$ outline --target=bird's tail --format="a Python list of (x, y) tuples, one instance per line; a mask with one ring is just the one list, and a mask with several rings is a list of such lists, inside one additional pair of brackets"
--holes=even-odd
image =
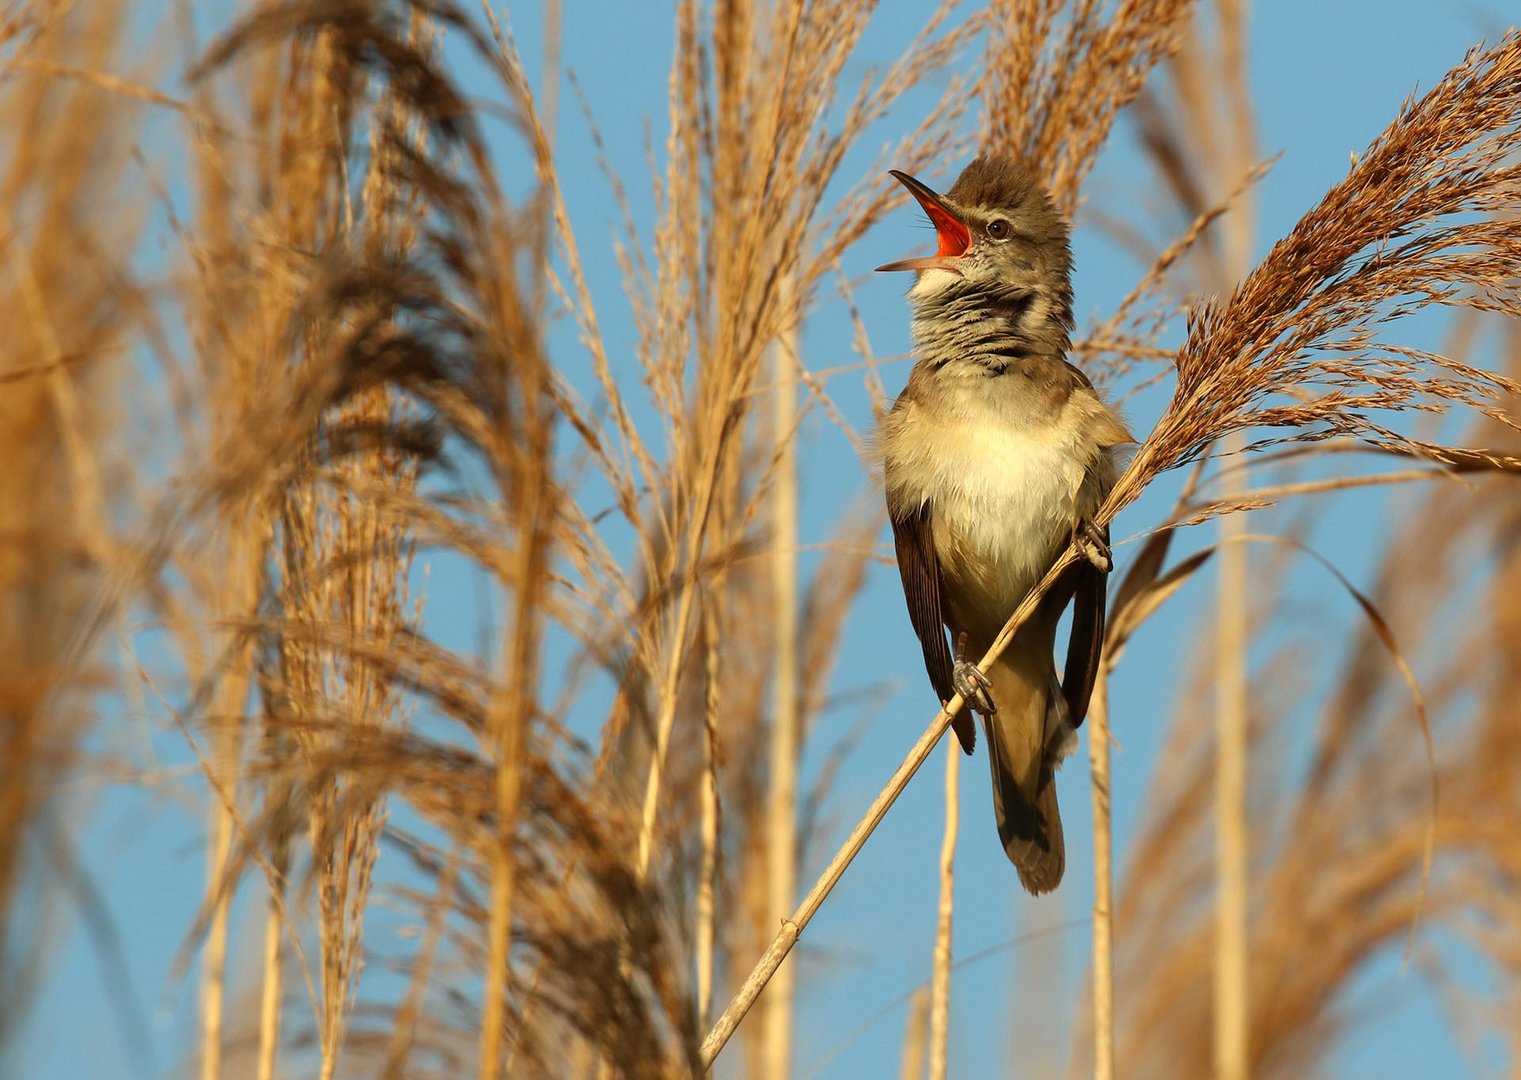
[(1053, 770), (1057, 760), (1052, 738), (1059, 739), (1065, 718), (1048, 642), (1015, 639), (989, 672), (996, 715), (984, 718), (992, 777), (994, 808), (1000, 839), (1026, 890), (1033, 894), (1049, 892), (1059, 884), (1065, 867), (1064, 843)]

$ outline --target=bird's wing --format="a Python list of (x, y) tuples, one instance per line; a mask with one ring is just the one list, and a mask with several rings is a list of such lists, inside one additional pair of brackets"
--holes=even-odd
[[(1062, 689), (1073, 728), (1079, 727), (1085, 718), (1094, 686), (1098, 675), (1105, 629), (1105, 612), (1108, 575), (1087, 559), (1075, 563), (1071, 572), (1073, 587), (1073, 612), (1071, 632), (1062, 683)], [(1106, 526), (1102, 531), (1105, 544), (1110, 539)]]
[[(891, 514), (898, 566), (912, 626), (920, 640), (926, 669), (933, 687), (942, 702), (949, 701), (955, 692), (952, 683), (952, 658), (944, 630), (941, 596), (941, 574), (933, 537), (931, 504), (926, 502), (900, 516)], [(964, 708), (953, 720), (953, 726), (964, 751), (970, 755), (975, 744), (975, 726)]]

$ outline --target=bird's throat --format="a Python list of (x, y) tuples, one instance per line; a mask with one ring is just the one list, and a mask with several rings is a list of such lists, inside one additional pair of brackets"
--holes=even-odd
[(1035, 356), (1064, 356), (1070, 340), (1064, 317), (1047, 298), (1035, 290), (1006, 288), (994, 293), (942, 289), (931, 295), (910, 298), (915, 301), (912, 334), (918, 358), (938, 368), (950, 363), (973, 363), (996, 372), (1006, 370), (1011, 364)]

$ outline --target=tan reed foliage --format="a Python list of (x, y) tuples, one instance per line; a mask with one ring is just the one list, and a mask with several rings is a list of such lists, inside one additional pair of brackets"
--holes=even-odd
[[(205, 486), (216, 496), (218, 527), (197, 546), (180, 547), (186, 574), (201, 582), (212, 629), (226, 632), (227, 641), (190, 644), (213, 658), (189, 664), (209, 711), (216, 839), (208, 896), (208, 936), (203, 952), (202, 1075), (219, 1077), (226, 1035), (220, 1013), (227, 911), (244, 864), (257, 851), (271, 893), (265, 931), (256, 1071), (261, 1078), (277, 1075), (287, 938), (299, 935), (291, 909), (305, 900), (286, 891), (293, 838), (304, 831), (309, 845), (306, 877), (315, 892), (318, 970), (314, 989), (321, 1076), (336, 1070), (363, 956), (362, 925), (384, 812), (374, 778), (331, 771), (351, 734), (397, 723), (397, 687), (359, 653), (387, 647), (411, 617), (404, 610), (409, 544), (381, 498), (409, 492), (416, 472), (416, 453), (383, 437), (397, 418), (394, 393), (381, 383), (354, 384), (337, 365), (347, 324), (382, 326), (394, 316), (395, 302), (355, 294), (325, 308), (313, 304), (349, 260), (379, 262), (405, 255), (413, 222), (396, 189), (397, 147), (416, 137), (394, 96), (378, 102), (368, 171), (351, 192), (347, 160), (361, 88), (341, 32), (318, 22), (302, 37), (260, 53), (244, 83), (253, 145), (231, 135), (232, 120), (202, 130), (196, 143), (199, 189), (196, 262), (186, 313), (194, 321), (210, 468)], [(221, 107), (203, 75), (198, 88), (208, 115)], [(241, 821), (257, 813), (261, 795), (266, 825), (257, 837)], [(222, 42), (209, 65), (224, 64), (242, 43)], [(256, 673), (259, 708), (252, 711), (247, 682)]]
[[(1255, 168), (1254, 123), (1246, 58), (1246, 13), (1240, 0), (1219, 0), (1195, 23), (1184, 46), (1167, 63), (1169, 97), (1164, 106), (1151, 91), (1142, 92), (1144, 141), (1175, 200), (1194, 221), (1207, 213), (1207, 204), (1229, 205), (1191, 254), (1198, 265), (1199, 296), (1232, 290), (1250, 268), (1253, 227), (1250, 179)], [(1249, 546), (1242, 541), (1250, 527), (1246, 513), (1225, 515), (1220, 519), (1215, 653), (1216, 665), (1215, 848), (1214, 1075), (1222, 1080), (1243, 1080), (1248, 1074), (1248, 953), (1249, 851), (1248, 760), (1250, 713), (1247, 652), (1252, 640), (1249, 606), (1253, 580)], [(1095, 1059), (1113, 1072), (1112, 1000), (1105, 1009), (1095, 1008)], [(1221, 498), (1240, 499), (1246, 477), (1229, 472), (1220, 478)], [(1221, 442), (1220, 454), (1239, 456), (1245, 437), (1238, 431)], [(1206, 44), (1207, 25), (1214, 33)], [(1113, 971), (1108, 957), (1103, 970)]]
[(1039, 171), (1058, 206), (1069, 214), (1078, 206), (1081, 186), (1121, 111), (1135, 99), (1153, 68), (1177, 48), (1194, 7), (1193, 0), (1125, 0), (1115, 5), (1061, 0), (995, 0), (986, 54), (987, 81), (983, 146), (1023, 158)]
[(0, 18), (0, 151), (0, 302), (5, 330), (0, 336), (0, 926), (0, 1049), (19, 1031), (35, 992), (56, 895), (79, 897), (74, 849), (64, 824), (69, 808), (61, 793), (75, 766), (98, 699), (117, 684), (101, 644), (117, 627), (91, 618), (95, 596), (120, 557), (117, 517), (124, 500), (117, 494), (138, 482), (133, 469), (107, 449), (128, 434), (127, 418), (111, 405), (118, 387), (116, 360), (132, 332), (138, 298), (120, 273), (139, 230), (140, 202), (118, 178), (129, 168), (133, 103), (19, 64), (20, 59), (79, 67), (109, 66), (120, 60), (122, 5), (102, 2), (88, 20), (58, 4), (16, 5)]
[[(406, 600), (413, 545), (405, 525), (385, 504), (414, 492), (419, 464), (416, 454), (376, 436), (409, 420), (413, 411), (393, 388), (381, 384), (357, 391), (321, 419), (316, 438), (330, 447), (326, 463), (316, 456), (281, 496), (278, 618), (291, 625), (325, 628), (325, 634), (274, 634), (278, 676), (268, 682), (269, 741), (276, 754), (286, 753), (291, 775), (281, 776), (271, 801), (286, 799), (303, 766), (341, 754), (351, 732), (406, 725), (399, 689), (380, 668), (355, 656), (357, 651), (388, 651), (415, 628)], [(318, 1031), (324, 1077), (337, 1067), (364, 955), (362, 929), (384, 818), (383, 785), (365, 774), (321, 776), (322, 765), (305, 808), (317, 908), (322, 1004)], [(402, 150), (424, 151), (426, 133), (391, 85), (376, 104), (368, 142), (368, 166), (353, 211), (342, 213), (346, 179), (336, 157), (329, 157), (324, 180), (330, 235), (314, 239), (313, 249), (348, 249), (371, 261), (406, 258), (415, 243), (418, 207), (402, 185)], [(316, 61), (306, 66), (298, 49), (287, 60), (296, 79), (316, 75), (315, 90), (341, 76), (344, 65), (330, 33), (319, 36)], [(277, 1019), (281, 973), (278, 958), (266, 966), (265, 1013)], [(320, 362), (326, 328), (314, 327), (302, 344), (300, 363)], [(267, 943), (276, 959), (284, 929), (279, 903), (272, 903)], [(273, 1076), (277, 1039), (261, 1031), (261, 1075)], [(383, 301), (357, 306), (358, 318), (394, 318)], [(406, 44), (417, 50), (424, 40), (424, 26), (414, 20)], [(343, 136), (335, 131), (314, 141), (331, 144)], [(314, 114), (298, 111), (289, 121), (310, 121)], [(318, 107), (334, 91), (314, 93)]]
[[(210, 818), (206, 903), (189, 939), (200, 951), (202, 1075), (694, 1075), (708, 1065), (947, 722), (939, 715), (728, 1010), (721, 1009), (776, 930), (787, 862), (806, 879), (837, 757), (811, 792), (797, 792), (796, 758), (817, 734), (837, 648), (873, 557), (878, 512), (844, 511), (810, 576), (786, 549), (799, 426), (817, 412), (850, 431), (811, 358), (785, 348), (867, 229), (902, 198), (884, 168), (928, 171), (972, 149), (959, 133), (981, 102), (977, 140), (1036, 159), (1069, 210), (1117, 117), (1181, 37), (1192, 5), (1153, 0), (936, 9), (898, 62), (857, 82), (851, 74), (873, 10), (860, 0), (678, 1), (668, 112), (651, 183), (653, 233), (627, 228), (615, 247), (636, 329), (631, 343), (607, 339), (586, 267), (603, 253), (582, 243), (560, 185), (552, 88), (534, 88), (494, 7), (397, 0), (281, 0), (253, 5), (200, 56), (186, 102), (109, 69), (110, 25), (69, 45), (42, 31), (64, 8), (37, 4), (0, 23), (0, 49), (30, 48), (2, 93), (68, 107), (13, 174), (54, 200), (20, 214), (0, 289), (20, 291), (29, 265), (63, 335), (54, 346), (17, 335), (0, 358), (0, 389), (26, 388), (27, 452), (0, 465), (0, 484), (52, 483), (50, 500), (6, 506), (50, 573), (27, 594), (50, 618), (26, 624), (32, 666), (87, 688), (92, 638), (124, 612), (140, 612), (179, 647), (178, 667), (145, 674), (201, 763)], [(1275, 458), (1338, 438), (1414, 456), (1427, 473), (1514, 465), (1504, 454), (1443, 449), (1396, 426), (1394, 412), (1492, 406), (1508, 382), (1458, 360), (1387, 344), (1391, 317), (1431, 302), (1516, 314), (1515, 176), (1503, 148), (1518, 118), (1517, 39), (1509, 37), (1412, 105), (1240, 289), (1193, 312), (1173, 400), (1107, 508), (1106, 519), (1165, 471), (1201, 459), (1233, 429)], [(109, 229), (73, 236), (96, 175), (80, 156), (115, 147), (101, 101), (162, 109), (184, 135), (191, 193), (173, 221), (178, 263), (152, 301), (69, 274), (60, 251), (99, 252)], [(99, 591), (112, 536), (106, 482), (82, 500), (76, 469), (119, 435), (93, 414), (72, 435), (50, 393), (101, 374), (130, 298), (148, 313), (138, 344), (159, 367), (174, 475), (132, 509), (133, 555)], [(1230, 199), (1216, 195), (1113, 316), (1091, 328), (1083, 356), (1112, 384), (1159, 355), (1162, 329), (1179, 308), (1161, 289)], [(1307, 965), (1290, 999), (1252, 985), (1253, 1060), (1304, 1062), (1328, 1015), (1314, 1010), (1364, 955), (1350, 941), (1338, 964)], [(1116, 913), (1116, 1060), (1140, 1071), (1166, 1042), (1130, 967), (1162, 905), (1127, 880)], [(477, 573), (492, 625), (476, 648), (453, 648), (417, 606), (414, 553)], [(1313, 833), (1322, 862), (1356, 840), (1342, 778), (1360, 774), (1359, 714), (1348, 706), (1328, 759)], [(987, 49), (987, 82), (950, 78), (936, 106), (851, 183), (845, 168), (911, 88), (958, 69), (973, 45)], [(1412, 815), (1366, 896), (1386, 899), (1379, 942), (1401, 933), (1425, 835)], [(466, 51), (494, 77), (512, 165), (500, 176), (480, 111), (455, 82), (442, 41)], [(262, 918), (247, 1017), (222, 1003), (238, 895), (256, 896)], [(1146, 546), (1119, 624), (1128, 632), (1205, 558), (1167, 565), (1162, 541)], [(790, 1066), (791, 1001), (781, 992), (729, 1067), (764, 1074)], [(1156, 843), (1196, 892), (1166, 876), (1153, 889), (1199, 912), (1196, 833), (1175, 827)], [(84, 706), (67, 695), (24, 696), (2, 675), (3, 699), (71, 741)], [(1407, 714), (1390, 704), (1389, 754), (1407, 807), (1426, 793)], [(1155, 932), (1196, 966), (1154, 968), (1196, 1021), (1210, 1004), (1179, 989), (1204, 956), (1182, 917)], [(1497, 833), (1445, 788), (1439, 842), (1497, 843)], [(1305, 491), (1282, 485), (1190, 500), (1177, 520), (1201, 519)], [(4, 860), (39, 816), (35, 783), (5, 790)], [(366, 939), (366, 918), (384, 901), (416, 932), (388, 956)], [(1309, 860), (1251, 880), (1281, 907), (1312, 886)], [(911, 1027), (906, 1067), (946, 1039), (927, 996)], [(1174, 776), (1191, 829), (1210, 761), (1199, 752)], [(1427, 903), (1434, 919), (1456, 910), (1439, 860)], [(367, 991), (381, 962), (405, 972), (403, 992)], [(612, 174), (608, 186), (630, 223), (639, 186)], [(1482, 925), (1468, 929), (1503, 956), (1513, 943)], [(1331, 892), (1319, 913), (1330, 923), (1351, 894)], [(1496, 763), (1488, 792), (1513, 779)]]
[[(706, 860), (716, 902), (731, 910), (766, 894), (755, 859), (716, 857), (712, 849), (763, 841), (766, 775), (744, 741), (764, 738), (768, 582), (741, 558), (757, 537), (780, 455), (762, 441), (751, 444), (750, 411), (766, 345), (797, 322), (801, 308), (780, 294), (781, 268), (792, 267), (797, 294), (805, 297), (891, 197), (880, 178), (830, 209), (821, 200), (844, 152), (911, 85), (949, 60), (978, 26), (926, 34), (897, 68), (867, 85), (836, 130), (826, 128), (826, 98), (797, 103), (762, 72), (784, 65), (813, 86), (833, 87), (866, 23), (859, 4), (768, 9), (751, 30), (737, 7), (704, 45), (696, 6), (686, 6), (673, 80), (672, 137), (651, 264), (640, 254), (626, 263), (641, 336), (636, 349), (660, 423), (637, 430), (601, 334), (560, 195), (548, 138), (509, 39), (488, 18), (486, 35), (473, 35), (459, 10), (435, 7), (433, 16), (474, 43), (496, 70), (536, 159), (537, 195), (519, 216), (500, 206), (483, 154), (454, 89), (381, 4), (275, 5), (259, 10), (209, 52), (202, 70), (260, 63), (270, 50), (328, 50), (336, 104), (287, 102), (315, 125), (335, 111), (344, 121), (313, 166), (343, 172), (349, 130), (366, 122), (365, 80), (391, 89), (397, 112), (418, 116), (440, 152), (367, 121), (400, 164), (393, 187), (417, 193), (416, 217), (433, 231), (419, 249), (361, 250), (346, 217), (316, 239), (317, 271), (294, 281), (301, 305), (284, 310), (286, 342), (306, 346), (295, 369), (326, 390), (283, 436), (315, 450), (302, 469), (249, 479), (256, 488), (285, 494), (286, 581), (250, 628), (280, 645), (281, 669), (264, 676), (273, 734), (242, 768), (272, 792), (237, 858), (249, 859), (304, 806), (316, 822), (354, 822), (333, 880), (356, 884), (324, 958), (323, 1063), (331, 1069), (357, 940), (352, 898), (363, 896), (374, 809), (385, 792), (401, 796), (432, 830), (389, 829), (433, 873), (465, 851), (459, 892), (427, 899), (486, 925), (486, 950), (445, 932), (471, 969), (487, 972), (479, 1070), (551, 1070), (582, 1046), (634, 1076), (666, 1071), (694, 1044), (683, 983), (670, 972), (670, 900), (689, 878), (684, 811), (704, 788), (715, 794)], [(421, 639), (399, 637), (398, 604), (335, 621), (322, 598), (351, 561), (407, 549), (400, 536), (455, 549), (492, 572), (508, 601), (502, 661), (488, 678)], [(377, 379), (411, 394), (476, 455), (499, 491), (495, 503), (419, 498), (381, 473), (353, 475), (330, 464), (329, 416), (365, 418), (352, 467), (381, 468), (396, 452), (429, 450), (396, 415), (347, 404)], [(830, 654), (869, 553), (854, 526), (805, 594), (794, 687), (803, 732), (822, 704)], [(374, 722), (341, 724), (338, 701), (356, 685), (401, 685), (460, 721), (482, 749), (440, 747)], [(576, 317), (607, 412), (590, 410), (543, 361), (541, 289), (519, 285), (512, 271), (525, 257)], [(592, 783), (576, 778), (575, 754), (552, 717), (574, 705), (580, 672), (606, 667), (619, 682)], [(563, 425), (635, 539), (634, 559), (615, 558), (596, 522), (558, 478), (554, 430)], [(538, 702), (540, 644), (552, 626), (582, 641), (565, 700)], [(941, 146), (960, 99), (953, 95), (904, 153), (920, 161)], [(420, 1044), (421, 1030), (386, 1042), (387, 1069), (399, 1068), (398, 1052), (445, 1061), (445, 1046)], [(367, 521), (364, 536), (323, 535), (312, 520)], [(428, 774), (451, 775), (449, 802), (415, 786)], [(723, 953), (745, 928), (731, 917), (707, 948)], [(712, 714), (702, 672), (722, 682), (722, 711)], [(495, 794), (483, 804), (470, 796), (472, 769)], [(351, 211), (364, 223), (374, 216), (368, 188)], [(551, 234), (562, 255), (563, 277), (546, 259)], [(366, 1054), (377, 1041), (361, 1031), (346, 1040)], [(748, 674), (733, 661), (749, 651), (762, 665)], [(476, 879), (490, 884), (481, 901), (464, 902)], [(717, 192), (706, 193), (697, 169), (713, 168)], [(795, 429), (771, 433), (775, 446), (790, 446)], [(325, 686), (319, 671), (344, 673), (341, 686)], [(416, 317), (443, 329), (419, 336)]]
[[(1434, 352), (1379, 341), (1371, 330), (1433, 303), (1512, 316), (1521, 313), (1516, 285), (1521, 250), (1509, 220), (1521, 195), (1507, 152), (1521, 117), (1521, 36), (1518, 31), (1489, 49), (1476, 49), (1429, 93), (1408, 105), (1341, 182), (1277, 245), (1228, 300), (1216, 300), (1190, 315), (1189, 335), (1176, 360), (1177, 382), (1172, 399), (1096, 517), (1106, 524), (1160, 474), (1203, 458), (1220, 438), (1259, 427), (1285, 430), (1247, 444), (1246, 451), (1343, 436), (1385, 452), (1419, 456), (1452, 467), (1516, 469), (1521, 459), (1504, 453), (1445, 448), (1399, 433), (1365, 413), (1438, 412), (1459, 405), (1517, 427), (1494, 402), (1497, 395), (1521, 392), (1521, 383)], [(963, 704), (958, 695), (940, 711), (755, 968), (728, 1012), (744, 1014), (840, 876)], [(1009, 620), (981, 663), (999, 655), (1041, 595), (1079, 555), (1070, 548)], [(1202, 506), (1189, 521), (1271, 504), (1273, 498), (1250, 494)], [(704, 1058), (711, 1061), (733, 1027), (726, 1014), (704, 1044)], [(1498, 216), (1473, 222), (1460, 215), (1477, 211)], [(1137, 588), (1154, 591), (1158, 584), (1142, 578)], [(1284, 404), (1276, 399), (1292, 387), (1296, 396)]]
[(1381, 341), (1374, 331), (1432, 303), (1511, 316), (1519, 310), (1512, 276), (1520, 250), (1508, 214), (1521, 198), (1521, 174), (1511, 159), (1510, 137), (1521, 122), (1521, 39), (1513, 33), (1488, 50), (1476, 50), (1426, 95), (1413, 101), (1353, 165), (1348, 175), (1278, 243), (1228, 300), (1217, 300), (1190, 315), (1188, 340), (1177, 358), (1178, 383), (1171, 405), (1140, 449), (1113, 502), (1122, 505), (1155, 472), (1192, 461), (1223, 434), (1255, 428), (1290, 428), (1288, 435), (1255, 439), (1247, 449), (1260, 450), (1279, 443), (1351, 436), (1375, 448), (1451, 463), (1457, 459), (1381, 425), (1375, 417), (1404, 410), (1436, 411), (1458, 405), (1503, 417), (1492, 402), (1497, 393), (1516, 393), (1516, 382), (1438, 353)]
[[(1284, 715), (1302, 690), (1283, 678), (1290, 656), (1260, 672), (1255, 684), (1253, 849), (1249, 1066), (1255, 1076), (1299, 1076), (1321, 1070), (1338, 1037), (1356, 1023), (1344, 995), (1370, 958), (1414, 944), (1414, 972), (1473, 1011), (1458, 975), (1429, 941), (1445, 931), (1475, 945), (1507, 985), (1514, 985), (1518, 953), (1514, 885), (1521, 855), (1507, 823), (1515, 814), (1517, 724), (1513, 704), (1514, 651), (1501, 636), (1512, 616), (1514, 502), (1509, 476), (1445, 484), (1408, 503), (1367, 599), (1378, 614), (1351, 637), (1337, 683), (1308, 741), (1283, 742)], [(1205, 714), (1186, 708), (1169, 738), (1168, 771), (1155, 777), (1152, 821), (1137, 842), (1119, 910), (1120, 980), (1138, 991), (1120, 999), (1119, 1054), (1127, 1075), (1160, 1076), (1209, 1067), (1209, 995), (1201, 976), (1209, 961), (1210, 911), (1202, 802), (1207, 799), (1212, 748)], [(1410, 689), (1389, 654), (1390, 635), (1406, 655), (1426, 658), (1422, 688), (1437, 747), (1436, 780), (1440, 793), (1429, 882), (1422, 882), (1432, 811), (1430, 765), (1416, 736)], [(1476, 440), (1505, 439), (1511, 423), (1486, 419), (1470, 432)], [(1308, 765), (1284, 756), (1297, 745), (1309, 746)], [(1474, 544), (1495, 552), (1494, 560), (1474, 561)], [(1262, 602), (1256, 617), (1271, 616), (1271, 601)]]

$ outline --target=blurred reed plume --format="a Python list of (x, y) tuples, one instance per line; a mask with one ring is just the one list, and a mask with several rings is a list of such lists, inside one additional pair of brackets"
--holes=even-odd
[[(1306, 645), (1292, 645), (1254, 676), (1250, 758), (1265, 779), (1253, 786), (1248, 1063), (1254, 1076), (1301, 1076), (1324, 1069), (1338, 1037), (1358, 1019), (1343, 1000), (1347, 983), (1382, 950), (1403, 947), (1416, 922), (1421, 926), (1413, 960), (1456, 1003), (1483, 1012), (1467, 982), (1429, 939), (1447, 933), (1472, 943), (1502, 986), (1516, 979), (1518, 849), (1503, 823), (1515, 812), (1514, 661), (1497, 656), (1494, 644), (1514, 613), (1508, 579), (1515, 571), (1515, 505), (1510, 476), (1490, 476), (1469, 485), (1443, 483), (1414, 505), (1390, 540), (1365, 603), (1378, 613), (1356, 634), (1334, 684), (1300, 750), (1282, 740), (1297, 696), (1284, 677), (1303, 662)], [(1210, 952), (1208, 833), (1210, 717), (1195, 708), (1178, 716), (1152, 784), (1155, 812), (1133, 849), (1116, 913), (1117, 981), (1123, 987), (1141, 978), (1156, 989), (1141, 998), (1118, 997), (1116, 1044), (1125, 1075), (1166, 1076), (1209, 1072), (1209, 984), (1197, 976)], [(1391, 639), (1423, 668), (1422, 691), (1436, 748), (1435, 777), (1416, 729), (1409, 689), (1388, 660)], [(1476, 442), (1505, 441), (1518, 417), (1477, 421), (1468, 432)], [(1253, 606), (1254, 628), (1279, 615), (1266, 599)], [(1516, 376), (1514, 333), (1506, 328), (1507, 373)], [(1428, 881), (1422, 882), (1428, 843), (1436, 847)], [(1464, 518), (1461, 530), (1445, 526), (1456, 514)], [(1432, 785), (1441, 793), (1433, 822)], [(1491, 1022), (1474, 1016), (1474, 1032)]]
[[(50, 69), (57, 64), (108, 69), (119, 55), (123, 11), (108, 2), (89, 23), (66, 35), (48, 31), (57, 14), (48, 6), (0, 17), (0, 51), (29, 65), (9, 67), (1, 92), (9, 121), (0, 140), (6, 164), (0, 175), (0, 298), (7, 316), (0, 351), (0, 669), (0, 914), (9, 928), (22, 918), (29, 889), (66, 888), (75, 856), (63, 836), (60, 808), (52, 798), (57, 778), (73, 768), (92, 716), (91, 700), (107, 680), (98, 648), (102, 628), (91, 617), (92, 602), (120, 556), (112, 524), (130, 479), (110, 451), (129, 435), (113, 402), (121, 380), (120, 355), (132, 333), (134, 290), (119, 283), (120, 268), (137, 238), (137, 215), (131, 203), (115, 200), (111, 176), (129, 160), (134, 109), (121, 98), (104, 102), (86, 86), (62, 83)], [(16, 1037), (43, 971), (43, 941), (9, 931), (0, 937), (0, 1047)]]
[[(1068, 213), (1105, 217), (1086, 179), (1129, 114), (1171, 174), (1183, 229), (1148, 255), (1133, 292), (1080, 332), (1074, 358), (1148, 430), (1103, 515), (1106, 521), (1153, 488), (1179, 498), (1152, 520), (1113, 604), (1109, 665), (1208, 558), (1209, 545), (1169, 560), (1187, 525), (1293, 500), (1305, 518), (1253, 515), (1298, 544), (1348, 486), (1440, 480), (1391, 534), (1330, 697), (1291, 698), (1273, 678), (1300, 643), (1252, 667), (1247, 747), (1253, 766), (1242, 1059), (1263, 1076), (1313, 1073), (1356, 1018), (1342, 1006), (1347, 986), (1416, 923), (1461, 935), (1486, 961), (1516, 1017), (1517, 768), (1515, 498), (1521, 254), (1521, 34), (1478, 50), (1404, 110), (1250, 273), (1194, 272), (1261, 168), (1238, 155), (1207, 184), (1189, 183), (1190, 132), (1158, 125), (1152, 71), (1199, 50), (1191, 2), (942, 4), (904, 32), (863, 0), (675, 3), (667, 106), (646, 187), (604, 161), (619, 236), (607, 245), (573, 215), (558, 125), (562, 12), (544, 6), (544, 56), (525, 61), (500, 11), (437, 0), (268, 0), (198, 28), (170, 18), (188, 56), (183, 69), (131, 59), (146, 5), (34, 1), (0, 13), (0, 310), (11, 314), (0, 348), (0, 907), (0, 1059), (20, 1041), (51, 942), (30, 930), (38, 897), (64, 890), (110, 921), (64, 825), (91, 782), (194, 798), (205, 877), (176, 973), (194, 973), (196, 1026), (173, 1071), (204, 1077), (700, 1075), (733, 1030), (720, 1070), (776, 1078), (800, 1066), (797, 1004), (818, 973), (783, 957), (881, 816), (869, 816), (794, 914), (850, 806), (833, 797), (852, 744), (821, 721), (848, 700), (835, 669), (851, 639), (887, 633), (854, 616), (883, 551), (874, 495), (802, 527), (811, 424), (828, 423), (872, 473), (867, 427), (887, 398), (850, 283), (860, 241), (902, 197), (886, 168), (926, 173), (984, 147), (1026, 156)], [(1215, 1061), (1210, 815), (1217, 739), (1196, 693), (1168, 722), (1140, 833), (1123, 851), (1112, 910), (1101, 885), (1098, 1012), (1074, 1026), (1070, 1069), (1199, 1076)], [(959, 1010), (952, 981), (954, 814), (944, 839), (935, 994), (916, 1003), (903, 1074), (945, 1076)], [(802, 324), (829, 316), (853, 334), (859, 365), (815, 363)], [(1454, 308), (1461, 331), (1441, 350), (1396, 333), (1421, 308)], [(1249, 607), (1254, 662), (1291, 616), (1263, 598)], [(1314, 714), (1309, 762), (1285, 758), (1284, 736)], [(1420, 929), (1411, 955), (1441, 983), (1449, 965)], [(132, 743), (168, 731), (177, 748), (160, 764)], [(1207, 679), (1215, 656), (1201, 647), (1182, 687)], [(434, 603), (440, 577), (480, 605)], [(1371, 473), (1359, 453), (1401, 459), (1398, 472)], [(880, 71), (866, 65), (893, 34), (898, 58)], [(1410, 672), (1420, 674), (1421, 726), (1411, 720)], [(1281, 582), (1289, 563), (1270, 553), (1260, 573)], [(855, 401), (832, 380), (864, 370)], [(1107, 775), (1096, 829), (1107, 852)]]

